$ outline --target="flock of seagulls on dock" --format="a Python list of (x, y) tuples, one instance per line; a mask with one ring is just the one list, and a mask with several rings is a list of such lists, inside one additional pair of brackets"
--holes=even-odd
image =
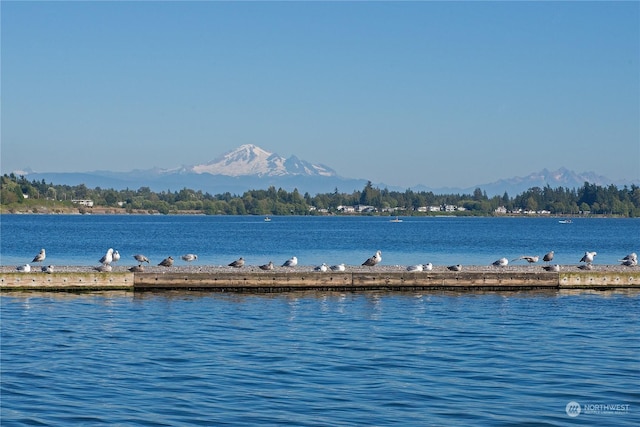
[[(112, 263), (117, 263), (121, 256), (117, 250), (110, 247), (98, 261), (100, 265), (92, 268), (97, 272), (112, 272)], [(592, 270), (597, 252), (586, 251), (579, 261), (578, 269), (585, 270)], [(545, 271), (560, 272), (560, 264), (550, 264), (555, 255), (553, 250), (544, 255), (542, 259), (545, 263), (542, 267)], [(151, 264), (149, 258), (141, 254), (136, 254), (132, 256), (139, 264), (127, 269), (132, 272), (144, 272), (143, 263)], [(318, 266), (314, 267), (314, 271), (323, 272), (331, 271), (336, 272), (342, 272), (346, 270), (346, 264), (328, 265), (324, 263)], [(361, 266), (374, 267), (382, 261), (382, 252), (378, 250), (363, 262)], [(619, 260), (622, 266), (633, 267), (638, 266), (638, 257), (636, 253), (631, 253)], [(412, 272), (432, 271), (434, 267), (432, 263), (409, 265), (405, 270)], [(540, 256), (523, 255), (512, 260), (512, 262), (523, 260), (530, 264), (539, 262)], [(495, 261), (491, 265), (498, 268), (506, 268), (509, 264), (509, 259), (502, 257)], [(298, 266), (298, 259), (295, 255), (283, 262), (282, 267), (294, 267)], [(46, 258), (46, 252), (44, 248), (33, 258), (32, 263), (42, 263)], [(174, 259), (171, 255), (161, 261), (158, 265), (168, 268), (174, 266)], [(240, 268), (245, 267), (245, 259), (241, 257), (228, 264), (229, 267)], [(186, 262), (192, 262), (198, 260), (198, 255), (189, 253), (180, 257)], [(270, 260), (269, 263), (257, 266), (262, 270), (269, 271), (274, 269), (276, 265)], [(17, 267), (17, 271), (26, 273), (31, 272), (31, 264), (25, 264)], [(53, 265), (41, 265), (41, 271), (45, 273), (54, 273)], [(449, 271), (458, 272), (462, 271), (462, 264), (446, 266)]]

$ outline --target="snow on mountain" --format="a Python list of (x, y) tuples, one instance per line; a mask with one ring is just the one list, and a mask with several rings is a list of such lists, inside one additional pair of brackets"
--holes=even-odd
[(256, 176), (260, 177), (269, 176), (323, 176), (330, 177), (338, 175), (334, 170), (324, 165), (310, 163), (292, 156), (287, 159), (274, 153), (269, 152), (253, 144), (245, 144), (208, 163), (187, 167), (188, 171), (198, 174), (224, 175), (233, 177), (248, 176)]

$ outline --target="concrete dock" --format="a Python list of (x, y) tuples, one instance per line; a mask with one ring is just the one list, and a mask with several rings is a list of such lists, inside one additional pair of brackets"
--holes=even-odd
[(40, 291), (66, 291), (70, 292), (120, 290), (132, 291), (185, 290), (196, 290), (216, 292), (242, 292), (261, 293), (317, 290), (322, 291), (339, 291), (352, 292), (374, 290), (396, 291), (439, 290), (469, 291), (480, 290), (507, 290), (512, 291), (542, 289), (584, 289), (605, 290), (631, 288), (640, 288), (640, 268), (589, 271), (562, 271), (558, 272), (534, 271), (508, 271), (426, 272), (379, 271), (327, 272), (277, 271), (271, 272), (243, 271), (195, 272), (179, 272), (169, 271), (134, 273), (128, 271), (108, 273), (77, 271), (62, 271), (49, 274), (37, 272), (26, 273), (16, 272), (0, 272), (0, 292), (31, 290)]

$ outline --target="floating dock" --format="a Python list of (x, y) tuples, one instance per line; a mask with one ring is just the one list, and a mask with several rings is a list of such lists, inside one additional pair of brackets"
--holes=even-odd
[(508, 271), (492, 272), (329, 272), (210, 272), (158, 272), (142, 273), (120, 272), (107, 273), (91, 272), (57, 272), (50, 274), (35, 272), (30, 273), (10, 272), (0, 273), (0, 291), (7, 292), (20, 290), (81, 292), (90, 291), (122, 290), (135, 292), (169, 290), (264, 293), (302, 291), (333, 291), (352, 292), (376, 290), (392, 291), (441, 290), (463, 291), (486, 290), (505, 290), (512, 291), (542, 289), (589, 289), (602, 290), (640, 288), (640, 269), (630, 269), (623, 271), (512, 272)]

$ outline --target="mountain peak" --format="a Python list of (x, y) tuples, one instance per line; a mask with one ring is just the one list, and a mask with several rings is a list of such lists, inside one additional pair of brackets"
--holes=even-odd
[(198, 174), (205, 174), (230, 176), (234, 177), (245, 176), (336, 176), (335, 171), (328, 167), (320, 164), (312, 164), (293, 156), (287, 159), (253, 144), (244, 144), (216, 159), (205, 164), (196, 165), (186, 168), (191, 172)]

